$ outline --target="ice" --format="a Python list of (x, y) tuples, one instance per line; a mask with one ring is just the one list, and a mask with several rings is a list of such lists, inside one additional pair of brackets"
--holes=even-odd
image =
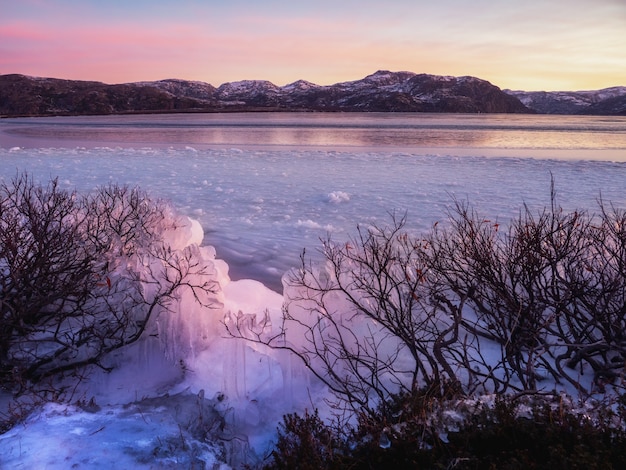
[(225, 469), (229, 467), (220, 460), (221, 449), (207, 442), (198, 431), (196, 424), (202, 420), (219, 428), (219, 417), (212, 402), (191, 394), (183, 394), (167, 399), (146, 399), (131, 404), (125, 408), (115, 407), (97, 407), (48, 404), (22, 424), (0, 436), (0, 463), (3, 468), (59, 469), (76, 468), (102, 469), (119, 468), (147, 469), (158, 468), (208, 468)]
[(350, 195), (347, 193), (343, 191), (332, 191), (328, 196), (328, 201), (332, 203), (337, 203), (346, 202), (350, 200)]
[(469, 157), (447, 156), (442, 148), (439, 155), (399, 152), (343, 152), (309, 149), (264, 151), (252, 149), (102, 148), (40, 148), (15, 151), (0, 149), (1, 174), (6, 180), (20, 170), (27, 170), (40, 181), (55, 176), (67, 187), (87, 191), (111, 181), (122, 184), (137, 185), (154, 195), (171, 201), (177, 209), (199, 221), (205, 232), (205, 243), (218, 247), (219, 257), (229, 263), (232, 279), (255, 278), (277, 291), (281, 290), (280, 276), (294, 264), (302, 248), (316, 247), (318, 239), (331, 229), (337, 237), (347, 237), (359, 223), (386, 224), (390, 212), (407, 213), (411, 229), (425, 230), (442, 217), (454, 198), (466, 199), (487, 216), (505, 221), (515, 215), (523, 202), (535, 209), (549, 203), (550, 177), (554, 177), (559, 202), (566, 208), (594, 208), (599, 195), (622, 207), (626, 197), (623, 191), (626, 169), (622, 163), (521, 158), (508, 157), (504, 150), (499, 157)]
[[(57, 176), (63, 186), (85, 192), (110, 182), (140, 187), (155, 197), (168, 199), (178, 212), (178, 229), (166, 235), (173, 249), (192, 250), (220, 284), (213, 309), (203, 309), (188, 298), (182, 297), (173, 315), (158, 319), (160, 338), (147, 340), (111, 355), (110, 361), (119, 366), (111, 374), (95, 373), (81, 390), (83, 400), (94, 398), (100, 409), (88, 412), (77, 406), (49, 405), (0, 437), (0, 466), (11, 468), (70, 468), (74, 465), (89, 468), (146, 468), (203, 461), (209, 468), (224, 464), (217, 450), (185, 429), (181, 443), (180, 421), (168, 411), (174, 395), (183, 409), (202, 393), (211, 409), (219, 410), (231, 434), (228, 440), (252, 460), (268, 451), (275, 434), (276, 424), (284, 413), (311, 408), (312, 403), (321, 405), (325, 391), (291, 355), (227, 337), (222, 322), (229, 318), (244, 318), (252, 322), (267, 318), (269, 326), (279, 324), (283, 299), (282, 275), (297, 264), (302, 248), (314, 256), (320, 240), (329, 232), (341, 242), (354, 232), (357, 224), (387, 224), (391, 213), (407, 214), (409, 230), (424, 231), (443, 218), (456, 198), (468, 201), (484, 215), (505, 223), (516, 216), (523, 203), (536, 210), (549, 203), (551, 178), (556, 182), (557, 200), (566, 209), (595, 209), (599, 196), (619, 207), (626, 207), (626, 167), (623, 163), (577, 160), (518, 158), (509, 156), (472, 156), (384, 151), (338, 151), (311, 149), (195, 148), (133, 148), (104, 146), (60, 148), (0, 148), (0, 178), (6, 181), (24, 170), (41, 182)], [(170, 398), (152, 402), (146, 400), (169, 394)], [(146, 463), (150, 454), (162, 460)]]

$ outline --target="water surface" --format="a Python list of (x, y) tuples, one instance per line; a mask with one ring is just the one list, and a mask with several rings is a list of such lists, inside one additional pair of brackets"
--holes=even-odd
[(626, 148), (626, 117), (488, 114), (354, 113), (245, 113), (217, 114), (178, 114), (4, 119), (0, 121), (0, 145), (33, 147), (48, 146), (174, 146), (217, 147), (230, 146), (262, 148), (281, 147), (339, 149), (392, 149), (406, 151), (444, 149), (446, 154), (464, 154), (496, 156), (535, 156), (551, 158), (623, 159)]

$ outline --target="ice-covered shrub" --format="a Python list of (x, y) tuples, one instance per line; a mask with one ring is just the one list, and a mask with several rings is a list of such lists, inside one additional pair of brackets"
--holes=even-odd
[(182, 222), (164, 202), (153, 199), (140, 190), (114, 185), (100, 188), (92, 194), (82, 195), (60, 188), (57, 179), (45, 185), (36, 184), (26, 173), (0, 185), (0, 377), (6, 386), (17, 391), (57, 374), (91, 364), (104, 366), (102, 360), (107, 353), (134, 342), (147, 333), (159, 334), (154, 318), (168, 311), (184, 292), (204, 307), (215, 305), (218, 285), (214, 274), (193, 246), (177, 246), (164, 236)]
[(339, 406), (344, 406), (352, 412), (367, 412), (386, 401), (389, 396), (425, 386), (437, 391), (446, 383), (458, 381), (450, 359), (457, 355), (465, 356), (466, 350), (458, 337), (459, 321), (433, 308), (429, 268), (425, 263), (426, 246), (403, 231), (405, 220), (401, 217), (385, 228), (371, 227), (359, 230), (358, 235), (346, 243), (336, 243), (330, 238), (324, 240), (322, 250), (327, 262), (321, 266), (312, 265), (303, 255), (300, 269), (286, 274), (285, 304), (282, 322), (274, 334), (267, 334), (266, 322), (261, 321), (254, 332), (247, 324), (227, 325), (233, 334), (277, 348), (287, 349), (298, 356), (312, 372), (340, 398)]
[(393, 217), (389, 226), (362, 227), (345, 243), (329, 238), (322, 240), (323, 263), (314, 263), (303, 254), (300, 267), (285, 275), (285, 302), (282, 320), (271, 325), (265, 320), (227, 325), (231, 334), (294, 353), (337, 398), (335, 406), (356, 414), (368, 413), (385, 406), (390, 397), (426, 388), (436, 397), (451, 389), (464, 393), (527, 393), (548, 392), (568, 386), (583, 395), (605, 391), (608, 384), (618, 391), (623, 386), (626, 348), (626, 213), (601, 203), (597, 215), (579, 211), (565, 212), (557, 204), (553, 190), (550, 206), (535, 213), (524, 206), (508, 225), (482, 216), (465, 202), (455, 201), (446, 219), (422, 236), (405, 231), (405, 218)]

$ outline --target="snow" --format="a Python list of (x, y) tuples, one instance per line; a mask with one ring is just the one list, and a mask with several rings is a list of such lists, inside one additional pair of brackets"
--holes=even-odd
[(555, 179), (558, 199), (566, 209), (595, 207), (598, 196), (626, 208), (626, 166), (619, 162), (518, 157), (505, 149), (483, 156), (462, 148), (451, 151), (334, 150), (311, 148), (207, 148), (185, 144), (171, 147), (129, 146), (47, 146), (28, 148), (13, 145), (0, 148), (0, 178), (6, 180), (23, 170), (42, 182), (56, 176), (64, 186), (86, 192), (109, 182), (140, 186), (154, 196), (168, 199), (182, 215), (180, 229), (167, 235), (172, 249), (192, 248), (220, 284), (219, 305), (207, 312), (183, 296), (174, 315), (159, 320), (160, 340), (147, 340), (111, 355), (111, 363), (121, 365), (109, 374), (96, 372), (78, 388), (71, 404), (46, 404), (0, 437), (0, 468), (189, 468), (199, 464), (207, 468), (225, 468), (258, 463), (270, 451), (277, 424), (285, 413), (324, 405), (325, 389), (310, 376), (297, 360), (287, 354), (227, 337), (222, 322), (237, 318), (253, 322), (266, 317), (274, 325), (279, 323), (283, 302), (281, 277), (296, 264), (302, 248), (312, 254), (328, 231), (342, 241), (360, 224), (386, 224), (392, 212), (408, 214), (409, 230), (424, 231), (444, 217), (454, 198), (467, 199), (486, 216), (503, 222), (515, 216), (522, 203), (537, 209), (548, 203), (551, 176)]
[(602, 101), (621, 96), (626, 95), (626, 87), (619, 86), (599, 90), (587, 91), (542, 91), (530, 92), (526, 91), (504, 90), (507, 93), (517, 98), (525, 105), (542, 113), (554, 113), (573, 114), (589, 106)]
[(235, 95), (239, 97), (246, 95), (247, 96), (265, 92), (269, 93), (270, 92), (276, 93), (281, 89), (269, 81), (263, 80), (243, 80), (241, 81), (230, 82), (222, 85), (217, 89), (217, 94), (224, 99), (228, 99), (231, 95)]
[(298, 80), (294, 82), (281, 87), (282, 91), (289, 92), (300, 91), (304, 91), (316, 88), (322, 88), (321, 86), (305, 80)]
[(281, 274), (291, 267), (302, 249), (317, 246), (317, 240), (329, 230), (341, 238), (353, 232), (357, 223), (386, 223), (389, 212), (407, 213), (413, 229), (425, 230), (442, 217), (453, 196), (468, 200), (492, 217), (510, 218), (524, 202), (534, 207), (546, 205), (549, 195), (550, 174), (554, 175), (560, 200), (568, 207), (593, 207), (601, 189), (604, 199), (623, 205), (624, 166), (619, 163), (528, 159), (513, 157), (461, 157), (442, 154), (413, 155), (403, 152), (375, 153), (368, 152), (301, 150), (205, 149), (188, 146), (184, 148), (144, 148), (0, 149), (4, 178), (10, 178), (19, 169), (26, 169), (42, 182), (57, 175), (64, 186), (87, 192), (108, 181), (142, 187), (153, 194), (171, 201), (176, 208), (200, 222), (206, 233), (205, 243), (219, 247), (219, 258), (227, 260), (232, 278), (252, 277), (281, 292)]
[(199, 413), (193, 400), (179, 400), (179, 405), (190, 404), (184, 409), (182, 405), (176, 410), (171, 407), (172, 400), (160, 400), (144, 401), (125, 407), (82, 407), (70, 405), (48, 404), (21, 424), (0, 437), (1, 457), (2, 468), (24, 469), (55, 468), (61, 469), (78, 468), (101, 469), (122, 468), (146, 469), (161, 468), (207, 468), (224, 469), (229, 467), (217, 458), (220, 450), (205, 442), (184, 427), (191, 429), (187, 420), (197, 418)]

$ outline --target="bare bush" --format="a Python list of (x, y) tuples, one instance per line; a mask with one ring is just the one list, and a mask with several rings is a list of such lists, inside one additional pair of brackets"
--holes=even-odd
[(458, 336), (459, 319), (445, 315), (431, 301), (430, 267), (426, 263), (427, 245), (404, 232), (405, 218), (394, 218), (388, 228), (371, 227), (358, 229), (358, 235), (345, 243), (335, 243), (329, 238), (322, 241), (322, 252), (326, 260), (324, 266), (314, 266), (303, 254), (300, 268), (287, 274), (283, 322), (273, 336), (266, 335), (267, 324), (262, 321), (257, 330), (242, 322), (226, 324), (231, 334), (266, 344), (273, 348), (287, 349), (298, 356), (313, 373), (329, 387), (350, 411), (372, 412), (392, 395), (426, 387), (437, 393), (460, 380), (452, 366), (454, 357), (467, 353)]
[(450, 231), (433, 235), (433, 269), (443, 276), (442, 286), (449, 294), (441, 304), (443, 308), (450, 305), (450, 299), (465, 299), (469, 310), (463, 317), (463, 327), (478, 337), (487, 339), (500, 345), (502, 362), (476, 365), (483, 360), (473, 361), (474, 372), (491, 380), (496, 391), (503, 391), (510, 387), (517, 390), (532, 391), (540, 388), (540, 382), (550, 379), (557, 382), (565, 380), (582, 392), (590, 392), (581, 384), (585, 374), (590, 375), (600, 391), (607, 384), (622, 385), (626, 353), (624, 337), (626, 303), (626, 215), (613, 207), (610, 211), (600, 202), (600, 214), (593, 215), (580, 211), (565, 213), (556, 205), (553, 192), (551, 206), (535, 216), (526, 207), (505, 231), (499, 231), (497, 224), (482, 218), (462, 205), (457, 204)]
[(337, 406), (360, 413), (383, 407), (396, 394), (410, 394), (421, 388), (440, 395), (447, 393), (552, 393), (559, 383), (568, 382), (582, 394), (604, 390), (605, 385), (623, 386), (626, 349), (626, 212), (600, 204), (600, 214), (592, 215), (581, 211), (565, 212), (557, 205), (553, 185), (550, 205), (534, 214), (526, 205), (507, 226), (481, 216), (467, 204), (456, 200), (446, 220), (421, 237), (405, 231), (405, 218), (392, 217), (390, 226), (362, 228), (346, 243), (336, 243), (329, 237), (322, 241), (323, 264), (313, 264), (303, 253), (300, 268), (287, 274), (282, 324), (274, 325), (246, 317), (226, 322), (230, 334), (294, 353), (338, 398)]
[(209, 307), (217, 285), (192, 249), (172, 250), (159, 235), (170, 227), (165, 225), (167, 204), (153, 200), (141, 191), (113, 185), (101, 188), (92, 195), (82, 196), (59, 188), (57, 179), (44, 186), (38, 185), (25, 173), (0, 186), (0, 377), (18, 391), (57, 374), (91, 364), (99, 365), (107, 353), (138, 340), (146, 330), (155, 314), (166, 312), (183, 289), (190, 290), (196, 299)]
[(483, 218), (463, 204), (457, 202), (447, 230), (434, 230), (430, 238), (432, 248), (430, 264), (439, 277), (437, 281), (441, 292), (438, 298), (440, 307), (449, 312), (457, 312), (462, 299), (467, 311), (461, 313), (463, 328), (475, 337), (479, 344), (485, 340), (496, 344), (500, 349), (500, 360), (491, 363), (478, 353), (466, 365), (477, 376), (482, 376), (494, 391), (505, 391), (510, 387), (519, 390), (535, 390), (541, 376), (537, 369), (552, 368), (543, 355), (551, 348), (554, 337), (548, 334), (547, 326), (555, 319), (554, 293), (562, 292), (560, 268), (580, 254), (581, 235), (571, 233), (579, 216), (567, 216), (553, 210), (545, 210), (535, 217), (526, 207), (507, 229), (501, 230), (498, 222)]
[[(572, 383), (577, 384), (587, 365), (593, 371), (595, 384), (600, 391), (609, 383), (623, 386), (626, 348), (626, 213), (613, 207), (609, 208), (600, 202), (600, 214), (579, 224), (578, 230), (584, 227), (586, 244), (584, 251), (564, 264), (562, 271), (562, 287), (559, 292), (554, 294), (553, 302), (558, 308), (552, 331), (560, 340), (562, 347), (555, 359), (561, 375)], [(565, 292), (568, 298), (563, 299)]]
[(161, 225), (169, 208), (165, 202), (151, 198), (143, 191), (138, 188), (110, 184), (101, 188), (84, 200), (85, 222), (86, 226), (84, 232), (89, 241), (99, 249), (108, 251), (111, 258), (119, 256), (130, 256), (153, 243), (158, 243), (162, 235), (159, 229), (168, 228)]

